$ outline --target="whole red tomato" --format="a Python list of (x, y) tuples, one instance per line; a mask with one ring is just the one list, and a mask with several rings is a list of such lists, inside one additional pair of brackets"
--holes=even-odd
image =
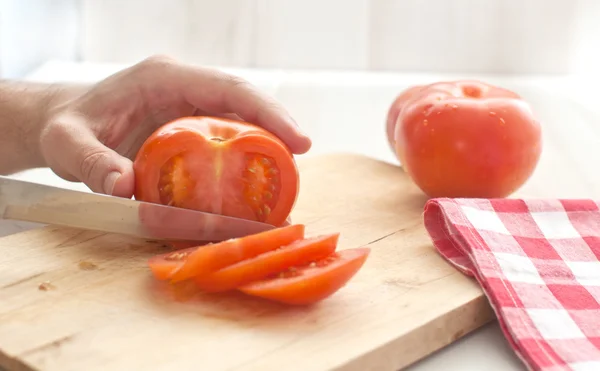
[(277, 226), (283, 225), (296, 202), (299, 186), (299, 175), (292, 153), (278, 138), (263, 128), (244, 122), (212, 117), (187, 117), (170, 122), (156, 130), (142, 145), (134, 162), (135, 180), (135, 198), (142, 201), (170, 205), (258, 221)]
[(430, 197), (469, 197), (492, 198), (506, 197), (522, 186), (532, 174), (538, 163), (542, 149), (541, 126), (534, 116), (529, 105), (516, 94), (508, 90), (478, 81), (455, 81), (434, 83), (421, 88), (406, 101), (396, 120), (395, 135), (395, 150), (404, 168), (416, 184)]

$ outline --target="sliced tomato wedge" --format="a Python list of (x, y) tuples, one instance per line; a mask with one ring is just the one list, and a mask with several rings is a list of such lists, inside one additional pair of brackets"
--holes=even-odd
[(183, 265), (185, 259), (198, 247), (191, 247), (162, 254), (151, 257), (148, 261), (148, 264), (155, 278), (162, 280), (167, 280), (176, 269)]
[(205, 277), (200, 277), (196, 278), (195, 282), (203, 291), (210, 292), (216, 292), (232, 290), (242, 285), (268, 277), (268, 276), (285, 270), (289, 267), (306, 264), (326, 257), (335, 252), (340, 233), (335, 233), (295, 241), (290, 244), (229, 266), (215, 272)]
[(198, 247), (186, 257), (182, 265), (178, 266), (170, 277), (171, 282), (178, 282), (183, 280), (205, 276), (225, 267), (256, 256), (260, 254), (280, 248), (304, 237), (305, 226), (301, 224), (296, 224), (288, 226), (272, 229), (267, 231)]
[(244, 285), (237, 289), (246, 294), (292, 305), (309, 305), (322, 300), (332, 295), (344, 286), (362, 267), (370, 252), (369, 248), (364, 247), (342, 250), (334, 253), (321, 260), (297, 267), (291, 267), (269, 278)]

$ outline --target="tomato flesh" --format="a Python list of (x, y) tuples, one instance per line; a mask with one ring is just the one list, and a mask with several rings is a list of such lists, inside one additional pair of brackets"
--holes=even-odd
[(335, 233), (326, 235), (297, 240), (288, 245), (279, 248), (259, 255), (251, 259), (243, 260), (238, 263), (228, 266), (205, 277), (200, 277), (196, 278), (196, 284), (203, 290), (207, 292), (216, 292), (232, 290), (242, 285), (258, 280), (262, 279), (270, 275), (287, 269), (288, 267), (305, 264), (321, 259), (335, 252), (339, 236), (339, 233)]
[(177, 268), (169, 278), (173, 282), (183, 281), (183, 280), (205, 276), (225, 267), (256, 256), (266, 252), (274, 250), (300, 239), (304, 238), (305, 225), (300, 224), (296, 224), (270, 230), (263, 232), (243, 237), (197, 247), (195, 250), (186, 257), (182, 265)]
[(167, 280), (175, 270), (179, 268), (185, 260), (197, 247), (190, 247), (188, 248), (182, 249), (175, 251), (153, 256), (148, 260), (148, 264), (154, 276), (160, 280)]
[[(158, 183), (160, 202), (167, 205), (202, 210), (210, 210), (211, 212), (265, 222), (277, 204), (281, 190), (279, 172), (272, 157), (256, 153), (234, 154), (229, 155), (221, 154), (225, 158), (201, 158), (194, 152), (190, 151), (179, 155), (172, 158), (161, 167), (159, 185)], [(213, 176), (193, 177), (191, 167), (195, 173), (215, 174)], [(224, 201), (233, 199), (241, 201), (236, 203)], [(224, 169), (222, 162), (227, 162), (228, 166)]]
[(344, 286), (362, 267), (370, 252), (369, 248), (364, 247), (342, 250), (317, 261), (296, 267), (291, 267), (269, 278), (241, 286), (237, 289), (246, 294), (292, 305), (306, 305), (318, 302), (332, 295)]
[(279, 139), (264, 129), (248, 123), (231, 120), (205, 117), (189, 117), (176, 120), (161, 127), (148, 138), (139, 151), (134, 163), (136, 181), (135, 198), (139, 200), (214, 213), (263, 222), (280, 227), (289, 215), (297, 198), (299, 178), (297, 168), (291, 152)]

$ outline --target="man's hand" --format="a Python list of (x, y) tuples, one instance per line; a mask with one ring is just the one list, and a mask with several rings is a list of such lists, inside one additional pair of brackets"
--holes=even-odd
[(241, 79), (215, 70), (182, 64), (165, 57), (153, 57), (105, 79), (83, 92), (62, 95), (71, 98), (48, 110), (48, 118), (39, 129), (39, 146), (43, 163), (64, 179), (84, 182), (92, 191), (130, 198), (134, 189), (134, 177), (132, 161), (144, 140), (159, 126), (180, 116), (199, 115), (224, 116), (243, 120), (260, 125), (278, 136), (296, 154), (308, 151), (312, 143), (301, 131), (282, 106)]

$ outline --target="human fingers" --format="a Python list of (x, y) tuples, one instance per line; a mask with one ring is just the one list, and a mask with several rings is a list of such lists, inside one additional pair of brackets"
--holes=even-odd
[(159, 78), (146, 78), (147, 81), (156, 81), (160, 86), (150, 86), (152, 90), (163, 89), (173, 92), (169, 94), (180, 95), (191, 105), (204, 112), (235, 114), (245, 121), (259, 125), (279, 137), (290, 149), (294, 153), (298, 154), (307, 152), (311, 146), (311, 140), (302, 131), (293, 119), (280, 103), (242, 78), (225, 73), (215, 69), (182, 64), (165, 57), (155, 57), (147, 60), (145, 70), (154, 77), (158, 74)]
[[(291, 151), (298, 154), (307, 152), (312, 144), (310, 138), (302, 132), (299, 126), (279, 102), (264, 93), (243, 79), (217, 71), (191, 67), (186, 67), (190, 71), (186, 73), (199, 79), (202, 77), (205, 82), (206, 89), (190, 90), (185, 97), (192, 105), (208, 104), (207, 110), (219, 112), (223, 111), (235, 113), (245, 121), (259, 125), (274, 134), (287, 144)], [(206, 96), (207, 92), (212, 92), (211, 98)]]
[(215, 117), (233, 120), (238, 121), (244, 121), (243, 119), (236, 114), (232, 113), (212, 113), (207, 111), (196, 109), (194, 113), (194, 116), (206, 116)]
[(63, 115), (49, 124), (42, 135), (42, 149), (50, 167), (56, 167), (69, 174), (69, 178), (74, 178), (86, 184), (93, 192), (107, 194), (122, 197), (131, 198), (134, 190), (134, 176), (132, 162), (106, 146), (99, 141), (86, 123), (83, 117), (76, 115)]

